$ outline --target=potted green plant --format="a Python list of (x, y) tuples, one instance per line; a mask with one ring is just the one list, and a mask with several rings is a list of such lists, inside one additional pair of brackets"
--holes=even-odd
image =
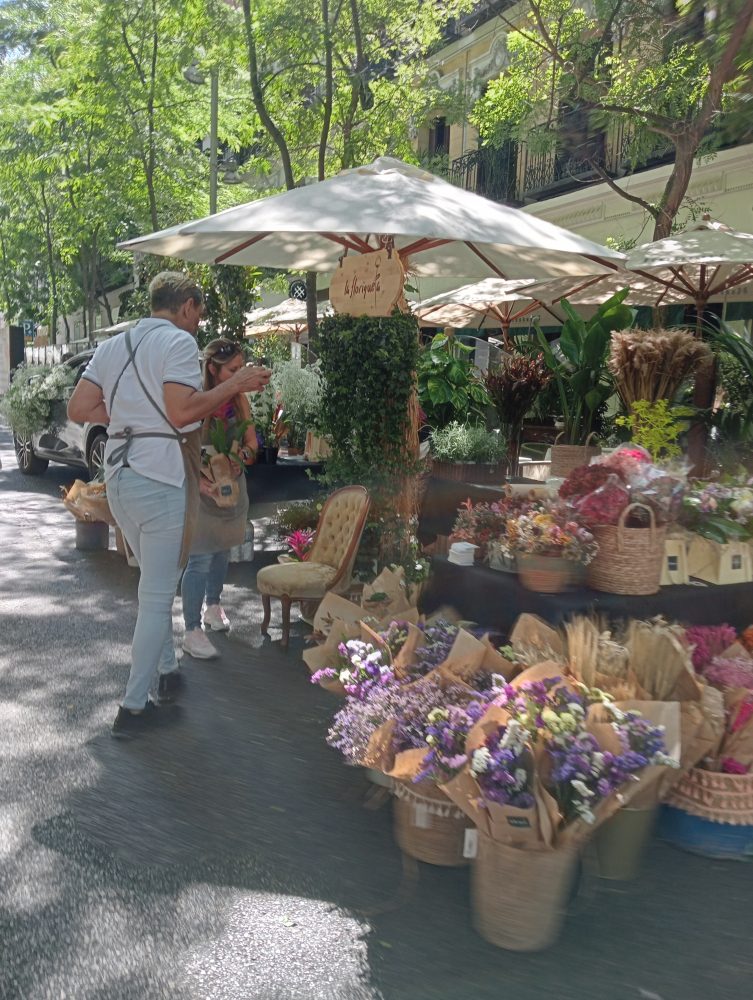
[(302, 366), (295, 360), (275, 364), (271, 381), (282, 409), (282, 418), (288, 443), (289, 454), (302, 454), (305, 445), (307, 432), (317, 426), (321, 409), (322, 389), (323, 389), (320, 363)]
[(507, 465), (507, 441), (502, 431), (489, 431), (482, 425), (470, 425), (453, 422), (443, 428), (432, 431), (429, 439), (433, 458), (432, 474), (441, 478), (480, 483), (499, 482), (504, 478)]
[(435, 429), (444, 427), (453, 422), (468, 424), (482, 423), (491, 401), (480, 374), (471, 361), (472, 348), (445, 334), (437, 334), (419, 355), (417, 367), (417, 379), (419, 402), (428, 425)]
[(625, 288), (600, 305), (589, 320), (582, 319), (566, 299), (561, 299), (560, 304), (567, 317), (561, 331), (556, 354), (539, 326), (537, 336), (546, 364), (553, 374), (557, 389), (564, 427), (561, 436), (565, 440), (552, 447), (551, 476), (566, 477), (571, 469), (588, 462), (601, 448), (590, 444), (598, 411), (615, 391), (614, 384), (608, 365), (608, 359), (612, 333), (625, 328), (632, 323), (635, 312), (622, 304), (629, 293), (629, 288)]

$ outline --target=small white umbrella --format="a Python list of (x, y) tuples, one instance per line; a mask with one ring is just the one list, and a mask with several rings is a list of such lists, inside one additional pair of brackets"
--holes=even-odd
[(626, 271), (617, 275), (585, 277), (578, 281), (560, 279), (530, 286), (527, 291), (549, 303), (556, 303), (563, 297), (578, 305), (596, 305), (624, 287), (631, 288), (625, 303), (655, 307), (694, 302), (700, 326), (704, 307), (710, 302), (722, 302), (729, 296), (753, 299), (753, 234), (740, 232), (705, 217), (702, 222), (677, 235), (642, 245), (627, 254)]
[(344, 252), (363, 253), (394, 245), (410, 273), (429, 276), (495, 277), (524, 279), (604, 273), (620, 268), (625, 256), (533, 216), (483, 198), (451, 184), (422, 169), (385, 156), (368, 165), (346, 171), (324, 181), (232, 208), (221, 213), (119, 244), (122, 248), (206, 263), (227, 263), (324, 272), (333, 271)]
[[(413, 310), (421, 326), (442, 326), (458, 328), (493, 328), (501, 330), (505, 343), (509, 345), (509, 330), (512, 323), (529, 315), (540, 308), (549, 308), (528, 294), (528, 289), (535, 281), (507, 281), (490, 278), (436, 295), (415, 304)], [(552, 312), (557, 321), (561, 323), (561, 318)]]
[[(262, 335), (273, 331), (288, 332), (292, 334), (303, 332), (307, 325), (307, 319), (306, 302), (296, 299), (287, 299), (275, 306), (255, 309), (246, 314), (247, 329), (246, 336)], [(320, 319), (332, 312), (329, 303), (320, 303), (317, 307), (317, 317)]]

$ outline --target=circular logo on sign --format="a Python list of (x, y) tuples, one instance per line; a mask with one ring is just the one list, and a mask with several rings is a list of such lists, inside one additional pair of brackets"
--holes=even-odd
[(307, 296), (306, 282), (301, 279), (295, 279), (289, 285), (289, 298), (301, 301), (305, 301)]

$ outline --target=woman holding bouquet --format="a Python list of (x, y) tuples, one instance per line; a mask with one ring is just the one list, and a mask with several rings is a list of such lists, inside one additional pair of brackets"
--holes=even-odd
[[(208, 631), (228, 631), (231, 625), (221, 606), (220, 599), (229, 563), (230, 549), (244, 542), (248, 512), (248, 496), (244, 480), (239, 483), (238, 499), (234, 506), (217, 506), (213, 484), (203, 474), (200, 483), (200, 512), (196, 535), (181, 583), (185, 632), (182, 650), (194, 658), (209, 659), (218, 657), (218, 651), (202, 629), (202, 606), (204, 628)], [(228, 440), (234, 432), (239, 443), (236, 459), (230, 462), (234, 476), (243, 477), (244, 465), (254, 464), (258, 447), (256, 431), (251, 422), (250, 406), (246, 394), (240, 393), (214, 411), (205, 421), (203, 439), (205, 445), (209, 442), (211, 431), (219, 423)], [(218, 339), (209, 343), (204, 351), (203, 383), (206, 390), (223, 383), (244, 366), (245, 360), (241, 344), (225, 339)]]

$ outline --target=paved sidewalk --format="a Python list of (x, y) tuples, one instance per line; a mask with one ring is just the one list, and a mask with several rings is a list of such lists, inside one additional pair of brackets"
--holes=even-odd
[(128, 646), (135, 613), (136, 574), (114, 551), (88, 554), (75, 551), (73, 521), (57, 499), (59, 486), (73, 478), (70, 470), (52, 467), (42, 479), (23, 479), (16, 469), (7, 432), (0, 429), (0, 904), (0, 998), (31, 1000), (460, 1000), (540, 1000), (729, 1000), (748, 995), (753, 967), (750, 945), (753, 869), (748, 865), (708, 861), (654, 842), (643, 878), (626, 886), (585, 877), (559, 945), (540, 955), (516, 955), (487, 946), (471, 929), (467, 872), (404, 863), (392, 840), (389, 809), (364, 809), (366, 784), (359, 770), (345, 768), (323, 740), (337, 699), (310, 685), (300, 654), (306, 626), (297, 625), (288, 655), (258, 633), (261, 605), (254, 591), (255, 565), (232, 565), (225, 604), (236, 625), (229, 637), (212, 635), (223, 653), (219, 661), (184, 663), (188, 683), (178, 724), (129, 743), (114, 742), (107, 734), (127, 675)]

